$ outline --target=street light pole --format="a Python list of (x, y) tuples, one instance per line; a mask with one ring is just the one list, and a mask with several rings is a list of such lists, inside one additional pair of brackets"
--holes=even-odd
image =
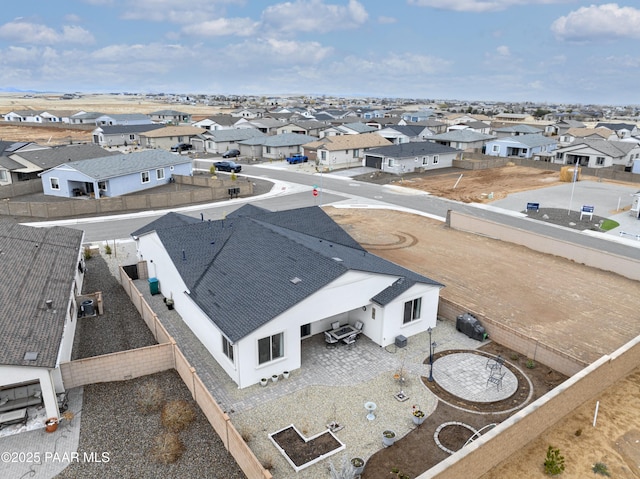
[(432, 333), (432, 329), (430, 326), (427, 331), (428, 331), (429, 337), (429, 349), (430, 347), (429, 361), (430, 369), (428, 381), (433, 382), (433, 352)]

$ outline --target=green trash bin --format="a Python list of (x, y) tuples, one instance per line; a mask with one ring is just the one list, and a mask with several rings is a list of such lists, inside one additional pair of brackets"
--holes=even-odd
[(148, 281), (149, 282), (150, 292), (152, 295), (159, 294), (159, 283), (158, 279), (154, 277), (155, 278), (149, 278)]

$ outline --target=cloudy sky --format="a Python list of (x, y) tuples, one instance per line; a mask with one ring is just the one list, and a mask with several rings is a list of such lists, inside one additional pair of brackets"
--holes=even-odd
[(148, 92), (244, 94), (315, 94), (444, 99), (612, 104), (637, 104), (640, 79), (640, 1), (628, 0), (624, 3), (572, 0), (296, 0), (281, 2), (262, 0), (208, 0), (201, 2), (179, 0), (23, 0), (4, 2), (0, 22), (0, 89), (70, 92)]

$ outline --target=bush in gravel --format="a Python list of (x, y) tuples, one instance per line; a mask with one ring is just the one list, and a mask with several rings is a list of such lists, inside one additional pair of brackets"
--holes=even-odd
[(144, 383), (137, 388), (135, 395), (136, 403), (141, 413), (147, 414), (161, 410), (164, 400), (164, 394), (162, 390), (155, 382), (150, 381)]
[(164, 464), (168, 464), (176, 462), (182, 455), (185, 448), (177, 433), (165, 432), (155, 438), (155, 446), (152, 448), (151, 453), (152, 457), (157, 461)]
[(163, 407), (161, 415), (161, 422), (166, 429), (172, 432), (177, 433), (187, 428), (195, 418), (195, 412), (193, 407), (185, 400), (176, 400), (168, 403)]

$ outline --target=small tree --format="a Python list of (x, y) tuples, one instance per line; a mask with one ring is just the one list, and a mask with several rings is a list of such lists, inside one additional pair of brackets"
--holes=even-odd
[(212, 165), (209, 170), (211, 175), (214, 176), (215, 176), (216, 172), (216, 168), (215, 165)]
[(565, 468), (564, 461), (564, 456), (561, 455), (559, 449), (553, 447), (549, 444), (547, 451), (546, 458), (544, 464), (545, 473), (549, 475), (558, 475), (563, 472)]

